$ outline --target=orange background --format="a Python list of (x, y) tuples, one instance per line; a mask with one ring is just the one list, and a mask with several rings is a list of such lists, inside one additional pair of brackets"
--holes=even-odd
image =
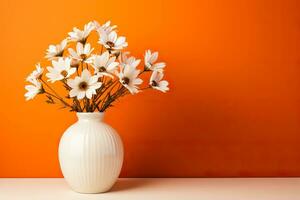
[(144, 54), (144, 50), (148, 48), (160, 51), (160, 59), (167, 62), (166, 78), (171, 82), (171, 90), (167, 95), (151, 90), (135, 96), (126, 97), (106, 113), (106, 121), (119, 131), (125, 145), (125, 159), (121, 177), (227, 177), (250, 176), (300, 176), (300, 38), (300, 1), (294, 0), (187, 0), (181, 1), (161, 0), (143, 1), (139, 0), (119, 1), (103, 1), (53, 0), (49, 1), (31, 0), (26, 1), (2, 0), (0, 9), (1, 21), (0, 53), (1, 57), (1, 88), (0, 177), (61, 177), (57, 155), (58, 142), (64, 130), (76, 120), (75, 114), (43, 102), (45, 98), (41, 97), (26, 103), (24, 99), (24, 79), (33, 69), (35, 63), (40, 62), (45, 65), (44, 54), (48, 45), (60, 42), (74, 26), (82, 27), (85, 23), (95, 19), (102, 23), (109, 20), (118, 25), (120, 34), (127, 37), (131, 53), (140, 57)]

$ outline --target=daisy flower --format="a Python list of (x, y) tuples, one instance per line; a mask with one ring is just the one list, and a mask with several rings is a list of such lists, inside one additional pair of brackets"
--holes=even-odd
[(166, 80), (162, 80), (163, 76), (164, 76), (163, 73), (157, 71), (153, 71), (153, 72), (150, 79), (149, 85), (153, 88), (158, 90), (162, 92), (165, 92), (169, 90), (168, 86), (169, 84)]
[(115, 29), (116, 29), (117, 26), (115, 25), (111, 26), (111, 22), (109, 21), (108, 20), (105, 24), (101, 25), (96, 21), (94, 21), (95, 28), (99, 35), (103, 32), (106, 32), (108, 34), (111, 32)]
[(86, 41), (88, 37), (91, 32), (91, 31), (95, 29), (95, 26), (93, 22), (90, 22), (84, 26), (84, 30), (79, 30), (78, 28), (74, 27), (72, 32), (70, 32), (68, 33), (69, 37), (68, 36), (69, 40), (74, 41), (80, 42), (84, 44)]
[(101, 55), (96, 55), (94, 56), (92, 66), (95, 70), (95, 74), (97, 74), (100, 76), (104, 75), (112, 77), (114, 76), (110, 75), (114, 73), (116, 69), (119, 64), (120, 63), (116, 62), (115, 63), (116, 57), (110, 57), (108, 50)]
[(144, 62), (146, 70), (156, 71), (163, 72), (163, 70), (166, 65), (164, 62), (154, 63), (157, 61), (158, 57), (158, 52), (151, 53), (151, 51), (149, 50), (147, 50), (144, 57)]
[(128, 43), (126, 42), (126, 38), (122, 36), (118, 37), (117, 33), (114, 31), (108, 33), (104, 31), (101, 32), (101, 38), (100, 36), (99, 43), (103, 45), (105, 45), (103, 46), (109, 50), (120, 50), (128, 46)]
[(140, 85), (143, 82), (142, 79), (138, 78), (138, 77), (140, 70), (138, 70), (134, 67), (130, 65), (125, 65), (123, 69), (121, 69), (120, 73), (117, 73), (117, 75), (119, 78), (120, 83), (129, 90), (131, 94), (134, 94), (139, 92), (138, 90), (138, 86), (136, 85)]
[(39, 62), (37, 65), (36, 63), (36, 70), (33, 71), (26, 79), (26, 80), (30, 82), (31, 81), (37, 79), (38, 79), (42, 76), (44, 69), (42, 68), (41, 67)]
[(50, 72), (45, 75), (50, 79), (47, 81), (51, 81), (52, 83), (56, 81), (62, 80), (69, 77), (76, 72), (76, 68), (70, 66), (71, 62), (71, 59), (69, 58), (64, 58), (66, 59), (60, 58), (59, 57), (58, 61), (52, 60), (52, 66), (54, 67), (47, 67), (47, 70)]
[(129, 65), (130, 65), (136, 68), (139, 64), (141, 60), (140, 59), (136, 59), (136, 58), (132, 56), (128, 57), (128, 54), (129, 56), (130, 52), (125, 52), (123, 53), (122, 51), (120, 58), (119, 56), (119, 60), (122, 66)]
[(43, 87), (42, 89), (42, 85), (38, 80), (34, 79), (29, 80), (29, 82), (33, 83), (30, 85), (26, 85), (25, 88), (27, 91), (24, 96), (25, 96), (25, 97), (27, 101), (32, 99), (38, 94), (40, 94), (44, 92)]
[(76, 46), (76, 52), (71, 48), (68, 49), (69, 52), (72, 58), (76, 60), (81, 61), (88, 63), (91, 63), (92, 61), (90, 55), (93, 50), (93, 47), (91, 50), (91, 45), (88, 43), (87, 42), (84, 46), (82, 43), (78, 42)]
[(72, 88), (69, 93), (70, 97), (77, 97), (78, 100), (82, 99), (85, 97), (87, 97), (89, 99), (91, 99), (93, 94), (96, 94), (96, 89), (100, 88), (102, 84), (101, 82), (98, 82), (98, 76), (91, 76), (90, 72), (86, 69), (82, 71), (81, 77), (77, 76), (76, 75), (75, 79), (69, 79), (67, 82), (68, 85)]
[(64, 51), (67, 45), (67, 39), (64, 39), (60, 44), (54, 45), (49, 45), (49, 46), (47, 50), (45, 58), (49, 58), (47, 59), (50, 60), (54, 59), (58, 57), (62, 57)]

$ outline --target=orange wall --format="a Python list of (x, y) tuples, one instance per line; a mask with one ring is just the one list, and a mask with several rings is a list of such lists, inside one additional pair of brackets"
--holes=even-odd
[(187, 0), (183, 1), (161, 0), (144, 1), (138, 0), (109, 1), (91, 0), (83, 1), (73, 0), (29, 1), (2, 0), (0, 9), (1, 21), (0, 42), (1, 68), (1, 82), (0, 177), (61, 177), (57, 156), (57, 147), (62, 132), (77, 119), (74, 114), (43, 102), (44, 98), (39, 98), (29, 102), (24, 101), (24, 79), (38, 61), (45, 63), (43, 56), (48, 44), (60, 42), (75, 25), (81, 27), (87, 22), (94, 19), (103, 22), (109, 19), (119, 26), (119, 32), (128, 37), (129, 51), (140, 57), (146, 48), (160, 51), (160, 58), (168, 63), (166, 78), (171, 82), (171, 92), (166, 95), (152, 91), (125, 98), (106, 113), (106, 121), (118, 130), (125, 144), (125, 160), (122, 172), (122, 177), (159, 177), (274, 176), (300, 176), (300, 170), (300, 4), (299, 0)]

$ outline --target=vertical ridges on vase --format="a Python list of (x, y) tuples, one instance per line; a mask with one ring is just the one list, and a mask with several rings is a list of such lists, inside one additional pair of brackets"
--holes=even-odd
[(123, 159), (123, 147), (120, 139), (116, 132), (111, 127), (104, 123), (100, 122), (77, 122), (65, 132), (61, 140), (59, 148), (59, 158), (63, 175), (67, 181), (75, 191), (86, 193), (94, 193), (103, 192), (109, 189), (116, 180), (120, 172)]

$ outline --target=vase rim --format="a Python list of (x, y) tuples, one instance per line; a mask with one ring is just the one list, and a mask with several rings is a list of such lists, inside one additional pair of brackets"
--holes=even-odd
[(98, 120), (102, 120), (104, 116), (104, 113), (102, 112), (77, 112), (76, 114), (79, 120), (94, 120), (92, 119)]

